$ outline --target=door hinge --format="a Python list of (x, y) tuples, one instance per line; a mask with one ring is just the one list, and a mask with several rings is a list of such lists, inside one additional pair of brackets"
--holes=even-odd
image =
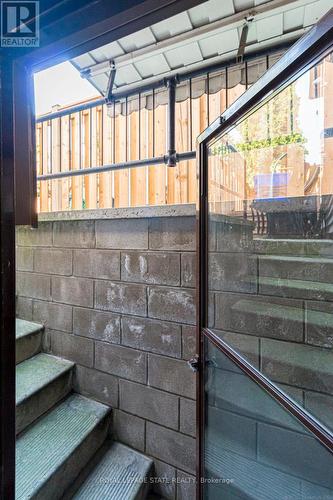
[(200, 356), (196, 355), (194, 357), (189, 360), (188, 361), (187, 363), (193, 372), (198, 372), (199, 370), (200, 363), (199, 362), (199, 357)]

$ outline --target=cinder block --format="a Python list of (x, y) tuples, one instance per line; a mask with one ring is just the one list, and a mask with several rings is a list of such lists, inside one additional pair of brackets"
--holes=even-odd
[(242, 252), (246, 251), (251, 252), (253, 249), (253, 231), (255, 226), (254, 223), (235, 217), (230, 217), (226, 218), (223, 216), (217, 216), (215, 231), (216, 229), (216, 248), (218, 252)]
[(16, 247), (16, 270), (23, 271), (33, 271), (33, 257), (34, 249), (31, 247)]
[(120, 379), (120, 401), (119, 403), (120, 409), (143, 418), (177, 430), (179, 417), (178, 402), (179, 397), (142, 385)]
[(17, 244), (20, 246), (52, 246), (52, 222), (39, 222), (38, 229), (33, 229), (29, 226), (18, 226), (16, 230)]
[(265, 374), (274, 381), (311, 390), (333, 394), (333, 352), (332, 350), (309, 346), (301, 344), (283, 342), (267, 339), (261, 339), (261, 349), (262, 369)]
[(30, 320), (32, 320), (32, 303), (33, 303), (32, 299), (23, 297), (18, 297), (17, 295), (16, 300), (16, 316), (21, 319)]
[(153, 250), (173, 250), (194, 251), (196, 243), (195, 230), (195, 217), (171, 217), (167, 218), (152, 218), (149, 222), (149, 248)]
[(196, 436), (196, 405), (195, 401), (181, 398), (180, 401), (180, 430), (182, 433), (190, 435), (194, 437)]
[(76, 364), (74, 376), (74, 390), (79, 393), (85, 396), (90, 397), (113, 407), (118, 407), (118, 379), (111, 375)]
[(97, 281), (95, 287), (95, 307), (99, 309), (122, 313), (125, 314), (132, 314), (142, 316), (146, 316), (147, 312), (147, 304), (146, 287), (142, 285), (137, 285), (120, 283), (116, 283), (108, 281)]
[(95, 221), (91, 220), (85, 220), (83, 221), (58, 221), (54, 222), (53, 233), (53, 239), (55, 247), (84, 248), (93, 248), (95, 245)]
[(195, 355), (197, 351), (196, 346), (196, 327), (192, 326), (191, 326), (186, 325), (182, 326), (182, 358), (186, 360), (190, 359)]
[(33, 320), (40, 323), (44, 324), (46, 328), (68, 332), (72, 332), (72, 307), (62, 304), (58, 304), (50, 302), (40, 301), (34, 301), (33, 306)]
[(195, 472), (196, 451), (195, 446), (195, 439), (172, 430), (165, 428), (153, 423), (147, 422), (146, 435), (146, 453), (183, 470), (193, 473)]
[(122, 317), (122, 344), (131, 347), (142, 350), (174, 357), (181, 357), (181, 329), (180, 325), (152, 320), (147, 318), (131, 317)]
[(142, 452), (146, 451), (145, 450), (145, 420), (117, 409), (113, 410), (113, 421), (112, 434), (114, 439), (127, 445)]
[(108, 344), (100, 342), (96, 342), (95, 349), (95, 367), (100, 370), (119, 377), (144, 383), (146, 382), (146, 371), (147, 363), (146, 354), (140, 351), (113, 344)]
[(196, 253), (183, 253), (181, 256), (181, 286), (194, 288), (196, 285)]
[(226, 332), (214, 329), (214, 333), (221, 337), (223, 340), (244, 357), (254, 366), (259, 369), (259, 338), (251, 335), (244, 335), (236, 333), (230, 332)]
[(148, 316), (153, 318), (178, 322), (182, 323), (195, 324), (195, 317), (196, 313), (195, 304), (195, 291), (188, 289), (160, 287), (149, 287), (148, 292)]
[(148, 219), (120, 219), (118, 220), (96, 220), (96, 247), (99, 248), (122, 249), (148, 249)]
[(254, 335), (261, 337), (268, 337), (303, 342), (303, 325), (304, 313), (302, 301), (272, 297), (266, 297), (222, 292), (215, 294), (215, 328), (222, 330)]
[(63, 249), (37, 248), (35, 251), (34, 264), (34, 268), (35, 272), (49, 274), (53, 274), (70, 276), (72, 273), (72, 251)]
[(120, 253), (115, 251), (99, 250), (74, 250), (74, 275), (78, 276), (95, 278), (106, 279), (120, 279)]
[(208, 272), (209, 284), (208, 283), (209, 290), (218, 290), (247, 293), (257, 293), (257, 258), (253, 255), (246, 253), (235, 252), (231, 253), (209, 253), (209, 268)]
[(153, 284), (178, 285), (180, 284), (180, 259), (179, 254), (175, 253), (153, 252), (148, 253), (138, 252), (122, 252), (121, 265), (121, 272), (122, 280), (126, 281)]
[(91, 309), (74, 308), (73, 315), (73, 333), (80, 336), (89, 337), (94, 339), (112, 343), (120, 343), (120, 316), (107, 312), (102, 312)]
[(22, 296), (27, 297), (45, 300), (50, 300), (51, 296), (51, 279), (49, 276), (32, 273), (24, 272), (16, 272), (16, 278), (17, 294)]
[(176, 490), (176, 469), (173, 467), (161, 461), (154, 458), (154, 472), (152, 477), (151, 475), (151, 479), (153, 483), (153, 490), (156, 494), (161, 496), (164, 500), (175, 500)]
[(159, 388), (168, 392), (195, 399), (195, 383), (196, 379), (194, 374), (185, 361), (149, 354), (148, 357), (148, 384), (153, 387)]
[(178, 470), (177, 473), (177, 500), (193, 500), (196, 496), (196, 480), (195, 476), (186, 473), (182, 471)]
[(92, 307), (93, 305), (93, 280), (74, 277), (54, 277), (52, 279), (52, 296), (54, 301), (74, 305)]
[(333, 347), (333, 303), (324, 302), (306, 301), (305, 304), (305, 328), (306, 342), (313, 345), (330, 348)]
[(69, 334), (52, 330), (48, 330), (50, 336), (51, 348), (51, 352), (55, 355), (62, 357), (84, 366), (91, 367), (93, 366), (94, 350), (93, 340)]

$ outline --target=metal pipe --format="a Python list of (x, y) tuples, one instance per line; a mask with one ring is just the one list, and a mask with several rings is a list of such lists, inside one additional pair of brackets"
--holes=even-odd
[(99, 106), (105, 104), (105, 99), (104, 98), (77, 105), (58, 111), (47, 114), (36, 118), (36, 123), (40, 123), (43, 122), (64, 116), (72, 114)]
[[(94, 167), (54, 173), (37, 176), (37, 181), (41, 181), (78, 176), (82, 175), (83, 176), (105, 172), (122, 170), (123, 169), (129, 169), (133, 168), (159, 164), (167, 163), (168, 159), (168, 154), (163, 156), (155, 157), (147, 159), (129, 161), (127, 162), (117, 163), (99, 166)], [(184, 161), (196, 158), (196, 151), (189, 151), (177, 155), (177, 161)]]
[(175, 78), (167, 79), (168, 97), (168, 140), (167, 161), (166, 163), (168, 167), (175, 167), (177, 162), (176, 152), (175, 145), (175, 114), (176, 92), (176, 88), (177, 82)]

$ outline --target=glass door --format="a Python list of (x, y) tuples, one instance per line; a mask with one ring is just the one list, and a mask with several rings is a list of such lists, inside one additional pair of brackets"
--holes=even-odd
[(333, 175), (333, 52), (327, 52), (279, 87), (272, 94), (227, 126), (220, 125), (201, 145), (201, 187), (204, 192), (201, 201), (201, 322), (200, 326), (201, 364), (201, 419), (200, 498), (210, 499), (333, 499)]

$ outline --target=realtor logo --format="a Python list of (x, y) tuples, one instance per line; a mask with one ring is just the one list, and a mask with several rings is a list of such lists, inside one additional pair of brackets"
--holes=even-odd
[(39, 47), (39, 1), (1, 1), (1, 47)]

